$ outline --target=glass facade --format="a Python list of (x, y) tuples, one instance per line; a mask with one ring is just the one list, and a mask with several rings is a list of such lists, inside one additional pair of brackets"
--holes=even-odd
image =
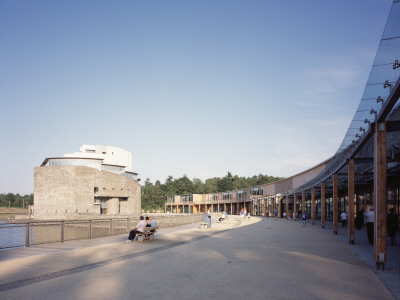
[(127, 178), (132, 180), (136, 180), (137, 179), (137, 175), (136, 174), (128, 173), (122, 173), (121, 175)]
[(87, 167), (94, 168), (100, 171), (105, 171), (115, 173), (123, 176), (127, 178), (132, 180), (136, 180), (138, 174), (125, 172), (125, 168), (120, 166), (107, 165), (103, 165), (101, 159), (90, 159), (68, 158), (51, 158), (46, 162), (45, 166), (82, 166)]
[(252, 187), (251, 190), (251, 195), (263, 195), (263, 190), (262, 186), (258, 186), (260, 187)]
[(400, 59), (399, 53), (400, 45), (400, 22), (398, 17), (400, 14), (400, 2), (394, 2), (387, 21), (384, 32), (373, 63), (367, 83), (360, 102), (356, 112), (345, 136), (337, 152), (342, 152), (352, 144), (360, 136), (364, 135), (364, 131), (368, 130), (369, 122), (374, 122), (376, 116), (381, 110), (383, 103), (387, 98), (390, 93), (391, 89), (400, 76), (400, 68), (394, 68), (395, 61)]
[(101, 165), (101, 170), (102, 170), (110, 172), (119, 174), (123, 172), (124, 172), (124, 168), (119, 166), (103, 165)]
[(49, 159), (46, 164), (45, 166), (84, 166), (99, 169), (100, 171), (101, 167), (101, 164), (102, 160), (86, 159), (58, 158), (54, 158), (56, 159)]
[(238, 200), (242, 200), (247, 198), (247, 190), (240, 190), (236, 192), (237, 198)]
[(225, 192), (223, 193), (222, 194), (222, 199), (225, 200), (231, 200), (232, 198), (232, 192)]
[(182, 195), (181, 198), (181, 202), (193, 202), (193, 195)]

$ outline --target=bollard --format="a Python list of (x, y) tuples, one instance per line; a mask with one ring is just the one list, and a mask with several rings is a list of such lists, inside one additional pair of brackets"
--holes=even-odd
[(60, 226), (61, 224), (61, 242), (64, 242), (64, 221), (61, 221)]
[(28, 247), (29, 247), (30, 240), (29, 239), (30, 231), (30, 227), (29, 223), (26, 223), (25, 226), (25, 246)]

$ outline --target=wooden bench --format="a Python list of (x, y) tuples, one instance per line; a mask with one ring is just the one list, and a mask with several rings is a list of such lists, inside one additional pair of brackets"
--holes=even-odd
[[(152, 240), (154, 239), (154, 235), (157, 231), (158, 227), (145, 227), (144, 232), (142, 233), (138, 233), (137, 236), (139, 242), (143, 242), (144, 241), (146, 236), (149, 236), (149, 239)], [(155, 231), (152, 231), (153, 230)]]
[(200, 229), (207, 228), (207, 223), (200, 223), (199, 228)]

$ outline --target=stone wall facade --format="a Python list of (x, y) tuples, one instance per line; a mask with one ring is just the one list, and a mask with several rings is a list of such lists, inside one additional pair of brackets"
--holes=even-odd
[(88, 167), (78, 166), (57, 166), (45, 167), (36, 167), (34, 170), (34, 200), (33, 217), (36, 219), (69, 219), (79, 215), (86, 215), (94, 216), (102, 214), (113, 215), (140, 215), (141, 211), (141, 187), (137, 181), (125, 177), (117, 174)]

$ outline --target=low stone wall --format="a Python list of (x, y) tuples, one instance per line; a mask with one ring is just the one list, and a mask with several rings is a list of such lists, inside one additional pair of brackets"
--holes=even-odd
[(158, 227), (162, 228), (175, 226), (200, 222), (203, 220), (203, 214), (176, 214), (178, 215), (170, 214), (154, 214), (152, 215), (155, 219)]

